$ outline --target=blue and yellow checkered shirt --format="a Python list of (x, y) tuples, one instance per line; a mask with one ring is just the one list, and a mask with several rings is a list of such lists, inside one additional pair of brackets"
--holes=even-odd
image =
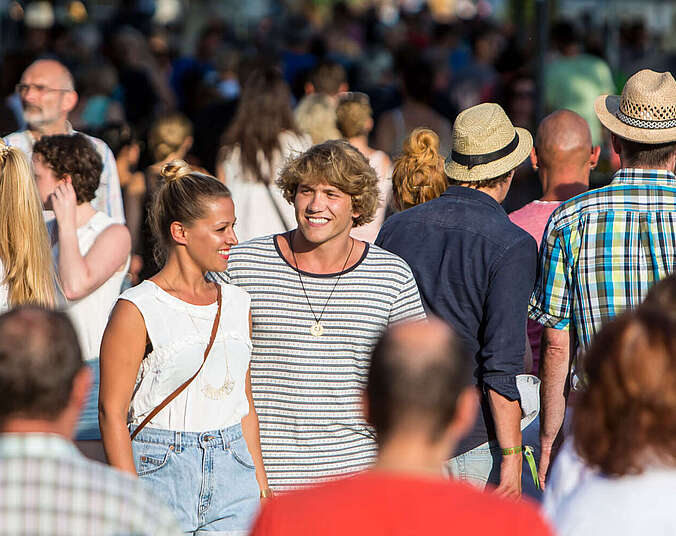
[(539, 256), (538, 275), (530, 301), (529, 317), (548, 327), (568, 330), (572, 322), (578, 344), (585, 350), (606, 320), (640, 303), (652, 285), (676, 269), (676, 175), (666, 170), (621, 169), (614, 175), (610, 185), (577, 196), (564, 203), (553, 212), (544, 233)]

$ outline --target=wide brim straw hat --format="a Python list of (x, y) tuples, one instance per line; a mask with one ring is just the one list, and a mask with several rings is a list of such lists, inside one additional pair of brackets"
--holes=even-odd
[(453, 138), (452, 151), (445, 161), (445, 172), (450, 179), (463, 182), (472, 182), (499, 177), (515, 168), (527, 158), (533, 146), (532, 136), (526, 129), (514, 127), (502, 107), (494, 103), (484, 103), (467, 109), (460, 113), (453, 124)]
[(596, 114), (601, 123), (617, 136), (632, 141), (647, 144), (658, 144), (676, 141), (676, 82), (671, 74), (667, 72), (660, 73), (646, 69), (638, 72), (628, 79), (620, 96), (612, 95), (602, 95), (596, 98), (594, 105)]

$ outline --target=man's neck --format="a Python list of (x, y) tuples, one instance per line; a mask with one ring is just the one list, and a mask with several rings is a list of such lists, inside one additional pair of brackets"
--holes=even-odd
[(282, 250), (288, 260), (294, 262), (299, 270), (321, 274), (328, 274), (340, 272), (345, 267), (351, 266), (354, 262), (355, 257), (363, 252), (364, 243), (350, 237), (349, 234), (338, 236), (331, 240), (320, 244), (314, 244), (307, 241), (300, 231), (297, 229), (286, 235), (288, 252)]
[(582, 193), (589, 189), (589, 171), (584, 169), (580, 170), (576, 169), (572, 170), (554, 170), (544, 167), (540, 167), (538, 174), (543, 188), (543, 194), (539, 200), (542, 201), (565, 201)]
[(397, 434), (380, 445), (378, 457), (374, 466), (376, 470), (428, 477), (436, 477), (443, 478), (443, 467), (454, 447), (449, 445), (445, 442), (431, 443), (424, 434)]
[(31, 433), (54, 434), (62, 436), (66, 439), (70, 439), (73, 431), (69, 430), (62, 419), (52, 421), (40, 419), (18, 418), (10, 418), (4, 422), (1, 431), (3, 433), (26, 434)]
[(37, 127), (29, 125), (28, 130), (30, 134), (35, 140), (39, 140), (41, 137), (46, 136), (60, 134), (67, 134), (70, 130), (70, 126), (67, 120), (63, 120), (51, 124)]

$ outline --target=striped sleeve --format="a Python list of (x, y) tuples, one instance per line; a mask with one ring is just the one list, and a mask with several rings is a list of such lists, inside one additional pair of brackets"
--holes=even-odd
[(400, 322), (410, 320), (424, 320), (426, 316), (421, 300), (418, 288), (410, 268), (406, 265), (408, 276), (406, 280), (403, 284), (397, 298), (394, 302), (389, 317), (388, 324), (391, 325)]

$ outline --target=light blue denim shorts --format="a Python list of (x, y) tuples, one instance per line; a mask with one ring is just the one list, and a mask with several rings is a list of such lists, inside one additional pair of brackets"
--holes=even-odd
[(237, 536), (247, 534), (258, 511), (260, 491), (255, 476), (254, 464), (242, 433), (240, 424), (225, 429), (200, 433), (180, 432), (145, 427), (132, 442), (134, 461), (139, 476), (151, 489), (154, 494), (171, 508), (183, 531), (190, 534), (200, 534)]

